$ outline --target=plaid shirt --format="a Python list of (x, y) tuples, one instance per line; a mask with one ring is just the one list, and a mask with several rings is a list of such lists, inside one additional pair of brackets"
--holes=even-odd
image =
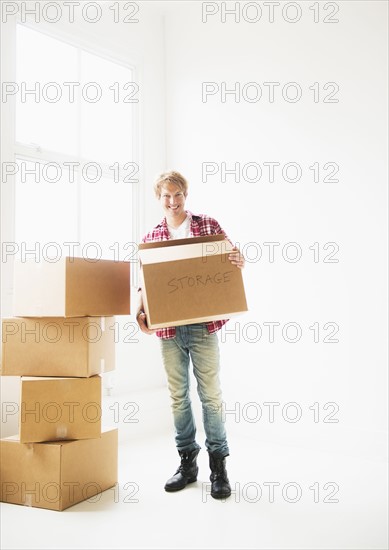
[[(190, 219), (190, 236), (195, 237), (218, 234), (224, 234), (227, 240), (228, 238), (224, 231), (216, 220), (206, 215), (194, 215), (189, 211), (186, 212)], [(159, 224), (143, 237), (142, 242), (144, 243), (156, 241), (162, 241), (171, 239), (168, 229), (166, 218), (164, 218)], [(157, 330), (156, 334), (159, 337), (165, 339), (175, 338), (176, 334), (176, 330), (175, 327), (168, 327)], [(219, 320), (205, 323), (209, 333), (214, 333), (221, 329), (224, 324), (229, 320)]]

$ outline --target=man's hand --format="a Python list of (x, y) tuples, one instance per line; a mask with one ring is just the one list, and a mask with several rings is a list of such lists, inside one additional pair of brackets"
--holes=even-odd
[(149, 329), (146, 322), (146, 314), (143, 312), (138, 312), (136, 319), (140, 328), (143, 333), (150, 335), (155, 333), (157, 329)]
[(238, 248), (234, 247), (230, 254), (229, 252), (228, 258), (231, 262), (232, 264), (237, 266), (238, 268), (243, 269), (245, 265), (245, 259), (241, 253)]

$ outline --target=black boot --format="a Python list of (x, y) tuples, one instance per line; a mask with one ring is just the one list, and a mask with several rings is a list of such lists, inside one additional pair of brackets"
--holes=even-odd
[(167, 481), (165, 485), (165, 490), (169, 492), (177, 491), (185, 488), (188, 483), (194, 482), (197, 480), (198, 468), (196, 461), (197, 456), (199, 453), (200, 449), (195, 449), (191, 451), (178, 451), (181, 458), (181, 463), (174, 476)]
[(209, 461), (211, 472), (210, 479), (212, 483), (211, 488), (211, 496), (216, 499), (221, 499), (229, 497), (231, 494), (231, 489), (227, 475), (227, 472), (225, 466), (225, 457), (217, 453), (209, 453)]

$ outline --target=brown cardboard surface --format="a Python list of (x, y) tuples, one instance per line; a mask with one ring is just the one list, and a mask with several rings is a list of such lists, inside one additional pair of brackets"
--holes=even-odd
[(46, 262), (36, 263), (32, 261), (25, 262), (15, 261), (14, 270), (14, 299), (13, 312), (14, 316), (31, 317), (64, 317), (128, 315), (130, 311), (130, 262), (107, 260), (89, 261), (84, 258), (75, 258), (65, 257), (54, 263)]
[(62, 440), (98, 438), (101, 436), (101, 376), (95, 376), (88, 378), (21, 378), (21, 397), (19, 419), (20, 443)]
[(118, 431), (115, 429), (102, 432), (101, 438), (86, 440), (23, 444), (16, 437), (7, 438), (0, 440), (0, 501), (54, 510), (62, 510), (91, 497), (117, 484)]
[(2, 320), (2, 375), (80, 377), (87, 377), (113, 370), (115, 366), (115, 317), (80, 317), (68, 319), (61, 317), (51, 317), (19, 318), (15, 317)]
[(142, 295), (149, 328), (159, 328), (223, 319), (248, 311), (241, 270), (229, 262), (228, 255), (233, 246), (222, 236), (213, 236), (166, 241), (139, 245), (139, 253), (142, 263)]
[(94, 264), (81, 258), (67, 259), (66, 264), (66, 301), (65, 316), (100, 315), (98, 316), (123, 314), (130, 314), (130, 262), (118, 262), (107, 260), (100, 260)]
[(63, 482), (69, 486), (72, 483), (76, 484), (74, 497), (72, 497), (67, 490), (63, 496), (63, 507), (68, 507), (78, 501), (84, 500), (85, 496), (88, 498), (114, 485), (117, 481), (118, 441), (118, 430), (114, 429), (101, 435), (102, 444), (99, 444), (99, 440), (78, 441), (79, 445), (68, 445), (63, 447), (62, 468), (62, 474)]

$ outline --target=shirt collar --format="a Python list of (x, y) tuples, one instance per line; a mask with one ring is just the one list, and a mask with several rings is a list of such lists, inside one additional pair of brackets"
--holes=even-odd
[[(195, 220), (199, 218), (199, 216), (195, 215), (191, 212), (188, 210), (185, 211), (189, 219), (189, 223), (193, 222), (192, 221), (192, 219), (196, 219)], [(164, 217), (161, 221), (159, 225), (160, 227), (165, 229), (168, 230), (166, 217)]]

